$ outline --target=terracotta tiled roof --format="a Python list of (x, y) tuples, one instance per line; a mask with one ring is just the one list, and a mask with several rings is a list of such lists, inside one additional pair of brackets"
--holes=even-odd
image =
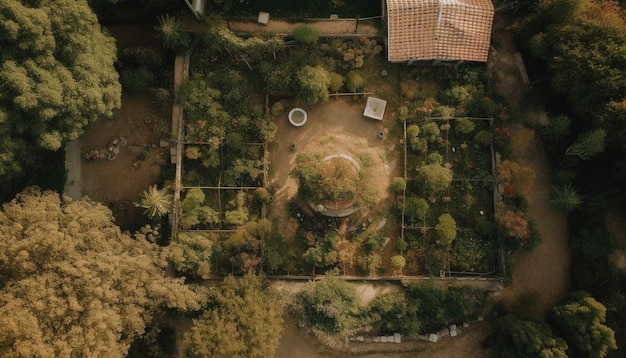
[(433, 60), (437, 59), (454, 61), (459, 60), (486, 62), (489, 49), (494, 8), (491, 0), (387, 0), (388, 42), (388, 60), (394, 62), (412, 60)]

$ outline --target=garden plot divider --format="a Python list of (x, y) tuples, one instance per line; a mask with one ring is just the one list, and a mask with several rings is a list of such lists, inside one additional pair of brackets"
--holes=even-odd
[[(222, 195), (224, 191), (229, 192), (236, 191), (243, 193), (265, 187), (267, 183), (268, 163), (267, 143), (242, 143), (248, 146), (257, 146), (262, 148), (262, 155), (257, 159), (261, 162), (260, 169), (262, 173), (258, 185), (246, 185), (242, 184), (238, 186), (228, 185), (222, 185), (222, 178), (224, 173), (223, 164), (223, 153), (222, 146), (220, 146), (220, 160), (218, 180), (217, 184), (195, 185), (190, 185), (184, 182), (184, 162), (186, 146), (191, 145), (200, 146), (210, 144), (185, 140), (185, 130), (184, 111), (177, 101), (174, 101), (172, 124), (172, 136), (177, 138), (169, 143), (176, 143), (175, 157), (171, 157), (176, 169), (174, 183), (174, 203), (172, 212), (170, 216), (171, 226), (171, 239), (176, 240), (179, 232), (188, 232), (225, 233), (234, 232), (236, 229), (230, 229), (226, 223), (224, 206), (222, 202)], [(181, 217), (183, 217), (184, 199), (182, 194), (191, 190), (209, 191), (209, 198), (214, 195), (211, 191), (216, 192), (219, 219), (216, 228), (198, 228), (182, 227)], [(176, 57), (175, 72), (175, 92), (189, 76), (190, 55)], [(262, 203), (258, 215), (261, 219), (265, 218), (266, 204)], [(240, 203), (240, 207), (246, 204)], [(202, 194), (203, 200), (206, 195)]]
[[(506, 272), (502, 239), (493, 230), (488, 234), (481, 234), (480, 228), (494, 227), (498, 198), (496, 175), (496, 158), (492, 140), (481, 145), (467, 135), (474, 130), (474, 126), (490, 132), (494, 118), (466, 117), (428, 117), (421, 124), (436, 123), (437, 138), (428, 143), (428, 149), (416, 154), (411, 141), (416, 139), (407, 134), (407, 127), (411, 122), (405, 120), (403, 145), (404, 155), (404, 177), (406, 186), (402, 194), (403, 204), (401, 210), (401, 241), (406, 244), (407, 250), (418, 250), (423, 257), (424, 265), (431, 275), (438, 273), (441, 278), (456, 277), (480, 277), (491, 276), (502, 277)], [(408, 173), (438, 159), (440, 165), (449, 169), (454, 168), (452, 178), (449, 185), (437, 195), (426, 193), (417, 177)], [(435, 234), (437, 215), (452, 213), (456, 222), (456, 239), (449, 244), (442, 244)], [(412, 213), (407, 213), (407, 200), (412, 201), (419, 200), (426, 209), (419, 219)], [(473, 122), (470, 132), (466, 133), (451, 127), (461, 120)], [(415, 205), (409, 202), (410, 210), (415, 210)], [(486, 153), (490, 158), (478, 159)]]

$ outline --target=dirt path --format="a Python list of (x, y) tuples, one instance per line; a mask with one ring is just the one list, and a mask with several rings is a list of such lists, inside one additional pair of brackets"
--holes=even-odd
[[(320, 35), (329, 36), (373, 36), (378, 35), (379, 31), (375, 21), (369, 20), (364, 20), (358, 21), (358, 26), (356, 19), (339, 19), (335, 20), (318, 19), (309, 21), (306, 25), (315, 29)], [(257, 35), (262, 34), (267, 34), (286, 35), (291, 34), (296, 27), (303, 25), (302, 23), (294, 23), (286, 21), (272, 19), (270, 16), (270, 20), (267, 25), (260, 24), (256, 21), (252, 20), (248, 21), (229, 21), (229, 28), (236, 33), (245, 33)], [(204, 25), (190, 16), (186, 18), (186, 25), (194, 32), (200, 32), (204, 30)], [(227, 26), (225, 20), (222, 26)]]
[[(543, 239), (542, 243), (532, 252), (520, 252), (514, 256), (511, 267), (512, 285), (502, 293), (502, 299), (507, 309), (524, 311), (542, 318), (553, 305), (563, 299), (569, 288), (569, 267), (570, 261), (566, 218), (551, 208), (547, 201), (550, 188), (551, 172), (543, 145), (535, 135), (528, 142), (515, 145), (514, 156), (517, 161), (533, 169), (537, 175), (534, 189), (527, 197), (529, 214), (535, 221)], [(496, 91), (506, 98), (511, 113), (521, 118), (535, 115), (534, 110), (521, 106), (521, 100), (526, 88), (521, 78), (520, 72), (515, 63), (515, 50), (512, 35), (506, 28), (506, 19), (498, 18), (494, 23), (493, 41), (496, 48), (491, 57), (489, 65), (496, 77), (497, 86)], [(511, 127), (512, 138), (514, 142), (528, 134), (528, 130), (517, 123)]]

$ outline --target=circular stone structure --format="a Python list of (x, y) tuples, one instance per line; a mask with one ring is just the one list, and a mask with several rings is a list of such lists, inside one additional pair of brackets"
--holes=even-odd
[(300, 108), (294, 108), (289, 112), (288, 116), (289, 122), (294, 126), (298, 127), (302, 126), (306, 123), (307, 119), (307, 112)]
[[(309, 206), (315, 211), (320, 214), (329, 217), (345, 217), (352, 214), (358, 210), (353, 199), (339, 199), (341, 200), (329, 201), (318, 203), (309, 202)], [(338, 154), (327, 155), (324, 160), (326, 163), (339, 160), (347, 160), (354, 169), (354, 174), (358, 176), (358, 172), (361, 170), (359, 163), (354, 158), (347, 154), (342, 153)]]

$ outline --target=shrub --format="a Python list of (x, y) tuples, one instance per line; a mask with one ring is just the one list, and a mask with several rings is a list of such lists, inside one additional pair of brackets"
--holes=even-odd
[(354, 70), (347, 73), (346, 79), (347, 77), (346, 87), (349, 91), (355, 93), (364, 91), (367, 85), (367, 83), (361, 71)]
[(457, 227), (455, 221), (450, 214), (441, 214), (438, 219), (438, 223), (435, 228), (439, 236), (440, 244), (445, 246), (451, 244), (455, 240), (457, 233)]
[(284, 113), (286, 105), (286, 101), (276, 101), (272, 106), (270, 111), (273, 116), (277, 116), (283, 113)]
[(482, 145), (487, 146), (491, 144), (493, 140), (493, 134), (489, 131), (485, 130), (481, 130), (474, 136), (474, 140)]
[(431, 114), (433, 117), (452, 118), (454, 117), (456, 113), (456, 109), (452, 107), (448, 106), (437, 106), (432, 110)]
[(550, 193), (549, 198), (549, 202), (552, 207), (559, 211), (563, 213), (568, 213), (580, 207), (582, 203), (582, 198), (576, 189), (569, 182), (568, 184), (557, 186), (553, 186)]
[(430, 193), (438, 193), (447, 189), (451, 185), (453, 175), (451, 170), (439, 164), (428, 164), (420, 167), (417, 176), (417, 180), (422, 186), (425, 192)]
[(344, 77), (337, 73), (333, 72), (331, 73), (330, 74), (330, 84), (329, 89), (333, 92), (338, 92), (341, 87), (343, 86), (344, 82)]
[(406, 188), (406, 182), (404, 178), (400, 177), (393, 177), (391, 185), (391, 189), (393, 193), (403, 193)]
[(406, 80), (405, 80), (400, 83), (400, 87), (402, 95), (406, 100), (412, 100), (416, 98), (418, 89), (418, 82), (414, 80), (410, 79)]
[(336, 333), (347, 334), (354, 329), (358, 327), (359, 323), (358, 316), (360, 312), (357, 293), (354, 287), (346, 282), (330, 276), (326, 276), (323, 280), (308, 283), (303, 291), (299, 292), (296, 296), (296, 300), (303, 314), (304, 319), (308, 326), (328, 333)]
[(120, 82), (121, 82), (123, 91), (128, 94), (144, 94), (148, 93), (155, 82), (155, 76), (147, 67), (141, 67), (136, 69), (126, 69), (121, 71), (120, 76)]
[(328, 72), (320, 66), (310, 67), (312, 66), (305, 66), (296, 75), (299, 87), (298, 99), (309, 104), (314, 104), (320, 101), (326, 100), (328, 97), (328, 89), (331, 82), (331, 78)]
[(442, 164), (443, 162), (443, 156), (440, 154), (436, 152), (433, 152), (428, 155), (426, 160), (427, 164)]
[(440, 136), (440, 130), (438, 125), (434, 122), (431, 122), (427, 123), (422, 126), (420, 136), (425, 139), (430, 143), (432, 143), (436, 141)]
[(396, 255), (392, 257), (391, 258), (391, 267), (393, 271), (394, 269), (394, 274), (397, 274), (402, 275), (402, 271), (406, 264), (406, 259), (401, 255)]
[(158, 17), (159, 25), (155, 28), (158, 32), (159, 37), (163, 40), (164, 47), (175, 51), (179, 53), (187, 50), (191, 43), (191, 34), (181, 21), (174, 17), (170, 17), (168, 13), (166, 15)]
[(405, 214), (411, 218), (416, 218), (420, 220), (424, 220), (426, 213), (428, 212), (429, 206), (426, 200), (422, 198), (411, 196), (413, 197), (407, 197), (405, 205)]
[(467, 118), (461, 118), (456, 121), (455, 131), (458, 133), (467, 134), (468, 134), (474, 131), (475, 127), (475, 123), (471, 120)]
[(269, 191), (265, 188), (257, 188), (254, 192), (254, 198), (258, 201), (262, 203), (267, 203), (271, 201), (272, 197)]
[(516, 162), (505, 160), (497, 167), (497, 178), (504, 188), (504, 193), (507, 197), (524, 196), (530, 192), (534, 185), (536, 174), (531, 168), (522, 165)]
[(309, 26), (304, 25), (296, 27), (293, 31), (292, 34), (297, 41), (302, 43), (309, 44), (316, 43), (319, 37), (318, 32), (313, 28)]

